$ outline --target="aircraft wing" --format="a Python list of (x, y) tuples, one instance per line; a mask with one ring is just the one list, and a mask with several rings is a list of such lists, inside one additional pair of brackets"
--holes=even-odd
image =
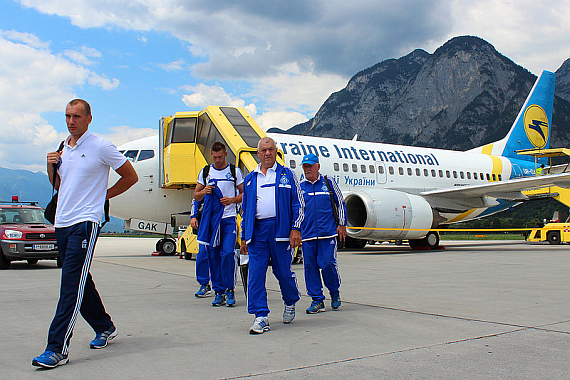
[(479, 185), (472, 185), (440, 189), (422, 192), (420, 195), (425, 196), (432, 196), (453, 199), (480, 198), (486, 196), (502, 199), (523, 199), (527, 197), (521, 191), (530, 190), (551, 186), (557, 186), (570, 188), (570, 173), (560, 173), (562, 174), (545, 175), (541, 176), (529, 177), (487, 183)]

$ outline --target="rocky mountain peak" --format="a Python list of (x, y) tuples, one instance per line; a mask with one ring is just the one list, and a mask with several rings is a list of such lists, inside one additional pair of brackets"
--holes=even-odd
[[(311, 120), (290, 129), (289, 133), (350, 139), (357, 133), (360, 140), (464, 150), (502, 138), (508, 131), (536, 78), (533, 74), (499, 53), (493, 46), (481, 38), (470, 36), (452, 38), (431, 55), (420, 48), (398, 59), (389, 59), (361, 71), (351, 78), (346, 87), (330, 96)], [(565, 147), (568, 143), (567, 134), (553, 132), (553, 139)]]

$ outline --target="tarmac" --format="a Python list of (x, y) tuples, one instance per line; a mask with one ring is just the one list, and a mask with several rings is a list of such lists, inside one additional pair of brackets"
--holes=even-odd
[(11, 269), (0, 271), (0, 378), (5, 379), (314, 379), (346, 378), (373, 379), (570, 379), (570, 250), (568, 245), (531, 244), (523, 241), (441, 241), (445, 249), (430, 251), (412, 251), (408, 246), (374, 245), (358, 251), (338, 251), (338, 261), (342, 279), (341, 294), (343, 303), (339, 310), (332, 311), (327, 293), (326, 312), (313, 315), (304, 312), (311, 302), (305, 291), (302, 264), (293, 266), (303, 295), (297, 306), (296, 320), (286, 326), (281, 320), (283, 306), (277, 282), (269, 270), (267, 279), (271, 330), (261, 335), (250, 335), (248, 331), (254, 318), (248, 314), (241, 279), (236, 287), (237, 307), (211, 307), (212, 298), (196, 299), (195, 262), (172, 257), (150, 256), (156, 239), (100, 237), (90, 272), (120, 334), (104, 349), (94, 350), (87, 346), (95, 334), (82, 319), (78, 320), (70, 347), (69, 363), (49, 371), (30, 366), (32, 358), (43, 352), (49, 327), (58, 299), (60, 272), (54, 261), (41, 261), (35, 265), (14, 261)]

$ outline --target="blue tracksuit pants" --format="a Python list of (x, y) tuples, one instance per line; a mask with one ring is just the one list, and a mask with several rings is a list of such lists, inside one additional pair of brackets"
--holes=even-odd
[(235, 249), (237, 230), (236, 217), (221, 218), (220, 231), (220, 244), (215, 247), (207, 247), (208, 255), (208, 260), (213, 290), (218, 294), (223, 293), (227, 290), (234, 289), (235, 285), (236, 277), (237, 259), (235, 255)]
[(199, 250), (196, 256), (196, 278), (197, 282), (201, 285), (208, 285), (210, 281), (210, 273), (209, 269), (207, 248), (203, 245), (199, 243)]
[(279, 283), (284, 303), (289, 306), (295, 304), (300, 298), (300, 293), (297, 286), (296, 277), (291, 267), (293, 255), (293, 251), (290, 247), (289, 242), (275, 242), (275, 234), (276, 223), (275, 218), (269, 218), (267, 219), (255, 220), (253, 237), (248, 246), (249, 256), (248, 289), (247, 293), (248, 313), (253, 314), (257, 317), (267, 316), (269, 312), (266, 290), (266, 274), (270, 258), (271, 260), (272, 270)]
[(57, 353), (68, 354), (68, 347), (79, 312), (96, 333), (102, 332), (114, 325), (106, 311), (89, 272), (93, 254), (100, 228), (97, 223), (89, 222), (81, 222), (65, 228), (56, 228), (56, 239), (58, 244), (60, 257), (63, 263), (61, 276), (60, 295), (55, 315), (51, 324), (48, 335), (48, 343), (46, 349)]
[(304, 268), (307, 293), (313, 300), (320, 301), (324, 300), (321, 276), (324, 283), (330, 293), (334, 294), (338, 292), (340, 287), (341, 281), (338, 270), (337, 259), (337, 243), (336, 238), (329, 238), (325, 239), (319, 239), (303, 241), (302, 245)]

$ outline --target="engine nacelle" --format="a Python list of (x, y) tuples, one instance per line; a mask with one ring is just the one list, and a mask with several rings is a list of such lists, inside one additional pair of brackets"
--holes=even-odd
[[(345, 197), (347, 212), (347, 222), (349, 235), (355, 238), (370, 240), (415, 239), (423, 238), (427, 233), (429, 229), (434, 227), (434, 212), (428, 202), (419, 196), (395, 190), (383, 189), (370, 190), (351, 193)], [(425, 229), (418, 231), (384, 230), (366, 230), (350, 229), (350, 227), (388, 228), (403, 229)]]

